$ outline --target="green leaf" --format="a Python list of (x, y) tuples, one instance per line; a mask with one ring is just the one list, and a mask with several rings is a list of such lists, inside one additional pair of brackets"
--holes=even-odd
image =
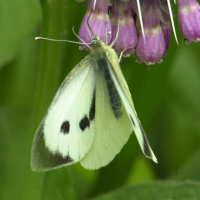
[(91, 200), (125, 200), (129, 199), (138, 200), (195, 200), (199, 198), (200, 196), (200, 183), (191, 181), (180, 182), (172, 181), (168, 181), (164, 182), (144, 183), (142, 184), (124, 187), (120, 189), (114, 191), (107, 194), (102, 195), (98, 197), (90, 199)]
[(176, 180), (192, 180), (199, 181), (200, 179), (200, 158), (200, 149), (194, 152), (194, 153), (185, 163), (179, 170), (170, 177)]

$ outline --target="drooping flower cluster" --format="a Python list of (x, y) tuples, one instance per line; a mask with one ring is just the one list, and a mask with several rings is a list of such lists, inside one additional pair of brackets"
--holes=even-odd
[[(162, 62), (162, 58), (169, 46), (170, 42), (170, 36), (171, 28), (169, 20), (170, 18), (175, 38), (177, 42), (176, 34), (170, 0), (88, 0), (88, 9), (80, 27), (79, 36), (85, 43), (90, 43), (92, 34), (99, 36), (102, 41), (110, 44), (117, 36), (117, 39), (113, 47), (119, 55), (122, 51), (124, 57), (130, 56), (134, 52), (137, 58), (138, 63), (144, 62), (148, 65)], [(191, 41), (200, 42), (200, 6), (197, 0), (176, 0), (178, 5), (178, 20), (181, 32), (185, 38), (188, 45)], [(87, 46), (83, 44), (80, 48), (90, 50)]]

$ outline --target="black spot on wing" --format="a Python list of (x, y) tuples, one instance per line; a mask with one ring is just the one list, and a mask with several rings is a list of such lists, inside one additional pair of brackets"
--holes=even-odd
[(122, 117), (122, 106), (121, 99), (115, 85), (110, 73), (108, 63), (106, 59), (106, 55), (102, 55), (97, 61), (98, 66), (101, 72), (102, 72), (105, 79), (108, 93), (110, 102), (110, 104), (114, 113), (115, 117), (118, 119)]
[(68, 134), (70, 129), (70, 125), (69, 121), (66, 121), (62, 123), (60, 131), (61, 132), (65, 133), (63, 134)]
[(83, 131), (88, 127), (90, 127), (90, 122), (94, 120), (95, 118), (95, 107), (96, 97), (96, 93), (94, 89), (92, 101), (90, 106), (89, 117), (86, 115), (83, 117), (79, 123), (79, 126), (82, 131)]
[(90, 122), (87, 116), (85, 115), (83, 119), (80, 121), (79, 126), (82, 131), (83, 131), (88, 127), (90, 126)]
[(135, 128), (135, 123), (131, 115), (129, 114), (131, 121)]
[(96, 104), (95, 106), (96, 100), (96, 94), (95, 90), (94, 90), (92, 102), (90, 109), (89, 115), (89, 119), (90, 121), (94, 120), (95, 116), (95, 110)]
[(152, 158), (152, 156), (149, 144), (145, 133), (143, 128), (140, 123), (139, 121), (139, 123), (140, 129), (142, 133), (143, 139), (143, 144), (144, 152), (146, 156)]

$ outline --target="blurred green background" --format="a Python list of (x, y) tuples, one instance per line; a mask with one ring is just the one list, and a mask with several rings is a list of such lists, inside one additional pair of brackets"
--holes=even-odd
[[(163, 59), (163, 63), (152, 66), (150, 71), (145, 64), (137, 64), (134, 54), (129, 58), (123, 59), (121, 64), (123, 72), (131, 91), (136, 110), (146, 132), (152, 148), (158, 159), (158, 165), (149, 160), (145, 158), (140, 149), (134, 133), (131, 135), (130, 139), (119, 154), (108, 166), (95, 171), (89, 171), (84, 169), (78, 164), (43, 173), (32, 172), (30, 166), (30, 153), (34, 134), (61, 82), (70, 71), (88, 52), (79, 50), (77, 44), (42, 41), (33, 40), (37, 36), (78, 41), (72, 32), (73, 25), (77, 33), (87, 8), (87, 2), (78, 3), (74, 0), (43, 0), (39, 1), (31, 0), (23, 0), (19, 1), (13, 0), (1, 0), (0, 9), (0, 136), (0, 199), (38, 200), (65, 199), (69, 200), (84, 199), (148, 199), (157, 200), (200, 199), (200, 70), (200, 46), (196, 43), (186, 45), (177, 23), (177, 17), (175, 16), (176, 29), (178, 35), (179, 47), (176, 43), (172, 33), (171, 41), (167, 56)], [(173, 6), (174, 15), (177, 15), (177, 6)]]

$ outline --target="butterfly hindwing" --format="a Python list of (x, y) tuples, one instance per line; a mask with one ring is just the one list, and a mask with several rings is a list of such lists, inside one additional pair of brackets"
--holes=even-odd
[(66, 78), (60, 87), (51, 104), (47, 112), (36, 133), (33, 144), (32, 153), (32, 168), (36, 171), (43, 171), (80, 161), (89, 150), (93, 142), (94, 136), (94, 121), (96, 116), (95, 109), (95, 100), (96, 96), (95, 87), (95, 69), (91, 64), (90, 56), (88, 56), (74, 68), (70, 74)]
[[(122, 73), (117, 59), (116, 53), (107, 46), (104, 51), (99, 57), (100, 61), (99, 63), (97, 59), (98, 71), (96, 90), (97, 90), (96, 97), (97, 98), (96, 105), (96, 111), (97, 115), (95, 121), (95, 136), (93, 144), (90, 150), (86, 156), (81, 160), (81, 164), (84, 168), (89, 169), (97, 169), (108, 164), (120, 151), (129, 138), (133, 128), (142, 150), (147, 157), (152, 158), (156, 162), (156, 157), (151, 149), (143, 129), (135, 111), (132, 100), (131, 95), (129, 91), (128, 86)], [(105, 51), (107, 47), (108, 51)], [(109, 116), (109, 119), (106, 117)]]
[(96, 107), (95, 130), (95, 134), (94, 141), (90, 150), (86, 155), (80, 162), (83, 167), (87, 169), (97, 169), (101, 167), (106, 165), (113, 160), (113, 159), (120, 151), (129, 138), (132, 131), (132, 127), (129, 119), (117, 90), (117, 89), (110, 73), (109, 68), (111, 67), (109, 61), (108, 63), (106, 59), (106, 55), (102, 54), (99, 59), (96, 60), (97, 64), (96, 87)]

